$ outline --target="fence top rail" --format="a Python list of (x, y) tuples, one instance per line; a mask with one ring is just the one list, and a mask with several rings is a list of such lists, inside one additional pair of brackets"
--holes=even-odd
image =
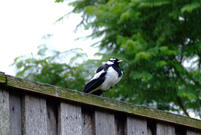
[(196, 119), (191, 118), (162, 111), (154, 109), (136, 105), (111, 99), (87, 94), (73, 90), (65, 89), (67, 88), (62, 88), (46, 84), (35, 82), (28, 80), (15, 77), (8, 75), (6, 75), (2, 72), (0, 72), (0, 88), (2, 87), (6, 87), (9, 89), (8, 87), (17, 88), (16, 90), (20, 91), (31, 92), (36, 94), (40, 94), (53, 97), (59, 99), (61, 99), (73, 102), (78, 103), (89, 105), (101, 108), (115, 111), (122, 112), (129, 114), (157, 120), (185, 126), (201, 130), (201, 121)]

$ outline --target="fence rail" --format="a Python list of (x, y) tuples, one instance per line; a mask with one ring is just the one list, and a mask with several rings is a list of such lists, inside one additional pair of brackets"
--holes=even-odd
[(0, 72), (0, 135), (201, 135), (201, 121), (194, 119), (157, 110), (114, 100), (106, 98), (91, 95), (54, 86), (34, 82), (10, 76)]

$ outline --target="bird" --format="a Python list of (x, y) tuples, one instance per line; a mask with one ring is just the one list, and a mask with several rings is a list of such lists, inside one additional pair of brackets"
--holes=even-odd
[(105, 64), (101, 66), (97, 69), (95, 74), (86, 84), (83, 90), (84, 93), (87, 93), (97, 95), (99, 96), (100, 95), (108, 90), (118, 83), (121, 79), (123, 74), (123, 72), (119, 65), (123, 60), (119, 60), (118, 58), (110, 58)]

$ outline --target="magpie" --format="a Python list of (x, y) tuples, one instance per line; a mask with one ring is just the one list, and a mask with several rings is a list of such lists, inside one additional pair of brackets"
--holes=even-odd
[(119, 65), (120, 61), (121, 62), (123, 61), (116, 58), (110, 58), (105, 64), (99, 67), (96, 71), (96, 73), (93, 77), (85, 86), (83, 92), (92, 94), (96, 95), (100, 95), (112, 87), (120, 81), (122, 77), (123, 73)]

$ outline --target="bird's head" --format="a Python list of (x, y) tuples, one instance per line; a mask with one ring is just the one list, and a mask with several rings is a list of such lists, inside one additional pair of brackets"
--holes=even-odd
[(107, 62), (108, 65), (117, 64), (117, 65), (123, 61), (124, 60), (120, 60), (117, 58), (110, 58)]

